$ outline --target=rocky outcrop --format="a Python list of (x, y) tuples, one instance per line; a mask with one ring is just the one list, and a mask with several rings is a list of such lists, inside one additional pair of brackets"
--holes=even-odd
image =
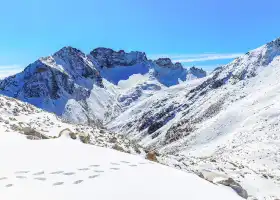
[(85, 99), (89, 94), (89, 90), (91, 90), (94, 84), (100, 87), (103, 87), (102, 79), (99, 73), (92, 63), (90, 63), (82, 52), (72, 47), (65, 47), (51, 56), (42, 58), (27, 66), (24, 71), (15, 76), (9, 77), (0, 82), (0, 90), (5, 94), (9, 96), (21, 99), (32, 98), (39, 98), (41, 97), (49, 99), (57, 99), (66, 94), (77, 100)]
[(96, 60), (102, 69), (103, 67), (110, 68), (111, 68), (115, 66), (131, 66), (136, 64), (139, 63), (147, 61), (146, 54), (142, 52), (134, 51), (127, 53), (126, 52), (122, 50), (118, 51), (115, 51), (109, 48), (97, 48), (90, 52), (90, 56)]
[(102, 79), (98, 71), (92, 62), (88, 59), (86, 55), (79, 50), (71, 47), (65, 47), (60, 50), (51, 56), (41, 58), (26, 67), (23, 72), (0, 81), (0, 93), (12, 97), (28, 102), (36, 106), (57, 114), (62, 115), (65, 105), (70, 98), (76, 101), (85, 101), (90, 95), (91, 89), (95, 87), (104, 88)]
[(225, 179), (219, 180), (214, 183), (219, 184), (227, 186), (231, 188), (240, 196), (246, 199), (248, 198), (248, 194), (246, 190), (238, 183), (231, 178), (227, 178)]
[(84, 78), (88, 78), (94, 81), (98, 86), (103, 87), (102, 80), (102, 79), (99, 72), (96, 68), (96, 67), (88, 58), (83, 52), (75, 48), (71, 47), (64, 47), (53, 55), (52, 58), (53, 58), (55, 63), (63, 66), (63, 70), (67, 72), (67, 75), (74, 79)]
[(154, 61), (155, 63), (156, 64), (161, 67), (163, 67), (175, 69), (183, 69), (183, 67), (181, 63), (177, 62), (175, 64), (173, 63), (172, 62), (170, 58), (160, 58)]
[(158, 154), (154, 151), (149, 151), (146, 155), (146, 159), (147, 159), (154, 162), (158, 162), (157, 157)]
[(45, 139), (50, 139), (50, 137), (41, 133), (30, 127), (24, 127), (20, 130), (22, 131), (24, 135), (26, 135), (28, 139), (34, 140)]
[(188, 70), (189, 74), (191, 74), (196, 77), (198, 78), (202, 78), (206, 76), (207, 75), (206, 71), (205, 71), (201, 68), (197, 68), (193, 66), (194, 67), (192, 67)]
[(232, 188), (237, 194), (243, 198), (247, 199), (248, 198), (248, 194), (246, 190), (237, 182), (231, 178), (225, 175), (216, 173), (214, 172), (203, 170), (198, 172), (197, 171), (197, 175), (202, 178), (214, 184), (218, 184), (226, 186)]

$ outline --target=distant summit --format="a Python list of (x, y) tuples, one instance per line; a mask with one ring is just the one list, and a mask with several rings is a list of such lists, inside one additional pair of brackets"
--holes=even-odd
[(134, 65), (138, 63), (146, 62), (147, 61), (146, 54), (142, 52), (135, 51), (127, 53), (123, 50), (117, 51), (115, 51), (109, 48), (105, 48), (101, 47), (103, 48), (97, 48), (90, 52), (90, 55), (97, 61), (101, 68), (105, 67), (110, 68), (116, 66), (129, 66)]
[[(169, 58), (161, 58), (155, 61), (148, 60), (144, 52), (134, 51), (128, 53), (122, 50), (116, 51), (109, 48), (97, 48), (93, 50), (87, 55), (78, 49), (68, 46), (54, 53), (53, 55), (41, 58), (26, 67), (23, 72), (17, 74), (0, 81), (0, 93), (32, 104), (47, 111), (56, 113), (68, 120), (79, 123), (100, 124), (105, 120), (110, 120), (135, 102), (145, 97), (152, 95), (163, 88), (172, 86), (177, 84), (181, 81), (186, 81), (190, 79), (204, 77), (194, 70), (188, 70), (182, 67), (180, 63), (173, 64)], [(130, 91), (124, 95), (124, 91), (119, 89), (119, 82), (124, 83), (129, 80), (126, 87)], [(134, 81), (134, 77), (138, 77), (139, 80)]]

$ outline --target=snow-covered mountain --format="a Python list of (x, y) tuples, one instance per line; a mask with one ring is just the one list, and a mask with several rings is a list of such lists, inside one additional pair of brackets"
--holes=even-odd
[(250, 198), (265, 199), (274, 199), (280, 196), (279, 190), (280, 186), (280, 133), (279, 116), (280, 84), (279, 78), (280, 72), (280, 38), (249, 52), (230, 63), (215, 70), (207, 77), (168, 88), (160, 91), (156, 95), (149, 97), (127, 110), (108, 124), (108, 128), (138, 141), (143, 145), (149, 148), (158, 150), (163, 154), (167, 155), (165, 162), (188, 171), (197, 171), (209, 170), (216, 173), (229, 175), (237, 180), (247, 189)]
[[(245, 54), (232, 62), (216, 69), (208, 77), (203, 70), (195, 68), (186, 69), (179, 63), (172, 63), (170, 59), (164, 57), (154, 61), (147, 59), (145, 53), (135, 52), (114, 51), (110, 49), (102, 48), (94, 49), (88, 56), (76, 49), (70, 47), (66, 47), (51, 56), (41, 59), (30, 65), (21, 73), (6, 79), (0, 82), (0, 93), (12, 97), (28, 102), (45, 110), (53, 112), (61, 116), (68, 121), (84, 124), (99, 124), (111, 132), (116, 133), (121, 146), (122, 138), (126, 138), (149, 150), (155, 150), (159, 152), (159, 162), (190, 172), (194, 172), (208, 181), (215, 183), (227, 178), (223, 183), (233, 189), (241, 196), (251, 199), (268, 199), (274, 200), (280, 197), (280, 154), (279, 115), (280, 85), (280, 38)], [(3, 121), (4, 127), (8, 125)]]
[[(41, 58), (28, 66), (20, 73), (0, 81), (0, 93), (32, 104), (47, 111), (55, 113), (72, 122), (87, 124), (101, 124), (109, 121), (122, 112), (133, 102), (137, 100), (142, 96), (145, 97), (151, 95), (151, 91), (156, 91), (177, 84), (181, 81), (206, 76), (203, 71), (188, 70), (184, 68), (178, 63), (173, 64), (170, 59), (160, 59), (155, 61), (147, 60), (145, 53), (141, 52), (133, 52), (127, 53), (121, 50), (117, 52), (106, 48), (99, 48), (92, 50), (88, 56), (79, 50), (71, 47), (65, 47), (60, 50), (51, 56)], [(124, 89), (120, 85), (127, 85), (127, 81), (131, 87)]]
[[(173, 135), (173, 131), (177, 134), (190, 133), (198, 129), (201, 122), (204, 123), (208, 120), (216, 116), (222, 109), (226, 110), (235, 103), (245, 99), (252, 91), (257, 92), (259, 87), (268, 90), (272, 87), (263, 87), (267, 84), (278, 83), (275, 74), (278, 65), (280, 52), (280, 38), (261, 47), (251, 51), (240, 57), (235, 59), (233, 62), (215, 69), (208, 77), (203, 78), (170, 87), (160, 91), (155, 95), (146, 99), (123, 113), (117, 118), (110, 123), (109, 127), (119, 129), (119, 132), (129, 133), (131, 135), (135, 135), (146, 144), (150, 143), (159, 147), (165, 146), (185, 136), (186, 135)], [(260, 84), (252, 84), (256, 82), (260, 82)], [(264, 78), (264, 73), (267, 73)]]

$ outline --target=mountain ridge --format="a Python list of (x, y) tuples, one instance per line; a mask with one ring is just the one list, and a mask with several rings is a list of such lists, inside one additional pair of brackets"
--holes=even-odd
[[(189, 82), (185, 84), (176, 85), (161, 91), (156, 95), (148, 98), (127, 110), (110, 122), (107, 126), (110, 130), (119, 133), (137, 142), (146, 148), (156, 150), (167, 156), (163, 162), (175, 167), (196, 173), (202, 170), (210, 171), (220, 174), (227, 174), (234, 178), (246, 188), (249, 194), (249, 199), (273, 199), (279, 196), (280, 178), (279, 163), (279, 144), (280, 140), (279, 129), (279, 92), (280, 84), (279, 80), (280, 68), (280, 47), (279, 38), (254, 50), (215, 70), (207, 77)], [(264, 191), (264, 185), (269, 185), (271, 190)]]
[[(0, 81), (0, 93), (12, 97), (28, 102), (49, 112), (53, 112), (61, 116), (68, 118), (68, 120), (78, 123), (89, 123), (101, 124), (104, 117), (108, 116), (108, 120), (112, 118), (123, 110), (117, 94), (119, 82), (128, 80), (132, 75), (139, 74), (146, 78), (148, 85), (152, 82), (152, 87), (148, 86), (136, 86), (135, 91), (132, 91), (133, 94), (142, 95), (144, 90), (149, 90), (153, 87), (155, 88), (168, 87), (179, 83), (178, 80), (186, 81), (189, 72), (179, 64), (174, 64), (170, 61), (164, 68), (160, 65), (160, 62), (148, 60), (145, 53), (134, 51), (127, 53), (122, 50), (117, 52), (108, 48), (97, 48), (93, 50), (87, 55), (78, 49), (68, 46), (62, 48), (50, 56), (40, 58), (36, 61), (25, 68), (23, 72)], [(74, 118), (71, 113), (73, 109), (82, 115)], [(197, 70), (199, 76), (205, 76), (204, 72)], [(96, 110), (103, 110), (100, 115)], [(132, 101), (136, 98), (127, 97)], [(109, 114), (117, 110), (115, 114), (111, 115)], [(197, 77), (192, 74), (192, 79)]]

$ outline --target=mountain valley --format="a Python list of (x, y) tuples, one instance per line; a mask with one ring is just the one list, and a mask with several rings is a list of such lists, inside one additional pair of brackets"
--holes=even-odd
[(159, 163), (195, 174), (215, 184), (227, 185), (242, 197), (250, 199), (280, 199), (280, 104), (280, 37), (237, 58), (230, 63), (219, 67), (208, 74), (202, 69), (194, 67), (187, 69), (180, 63), (173, 63), (170, 58), (148, 59), (145, 53), (136, 51), (127, 53), (122, 50), (116, 51), (106, 48), (96, 48), (87, 55), (74, 47), (65, 47), (52, 55), (40, 59), (29, 65), (20, 73), (0, 80), (0, 130), (6, 133), (15, 133), (33, 140), (49, 139), (74, 141), (110, 148), (144, 157), (149, 152), (156, 152)]

